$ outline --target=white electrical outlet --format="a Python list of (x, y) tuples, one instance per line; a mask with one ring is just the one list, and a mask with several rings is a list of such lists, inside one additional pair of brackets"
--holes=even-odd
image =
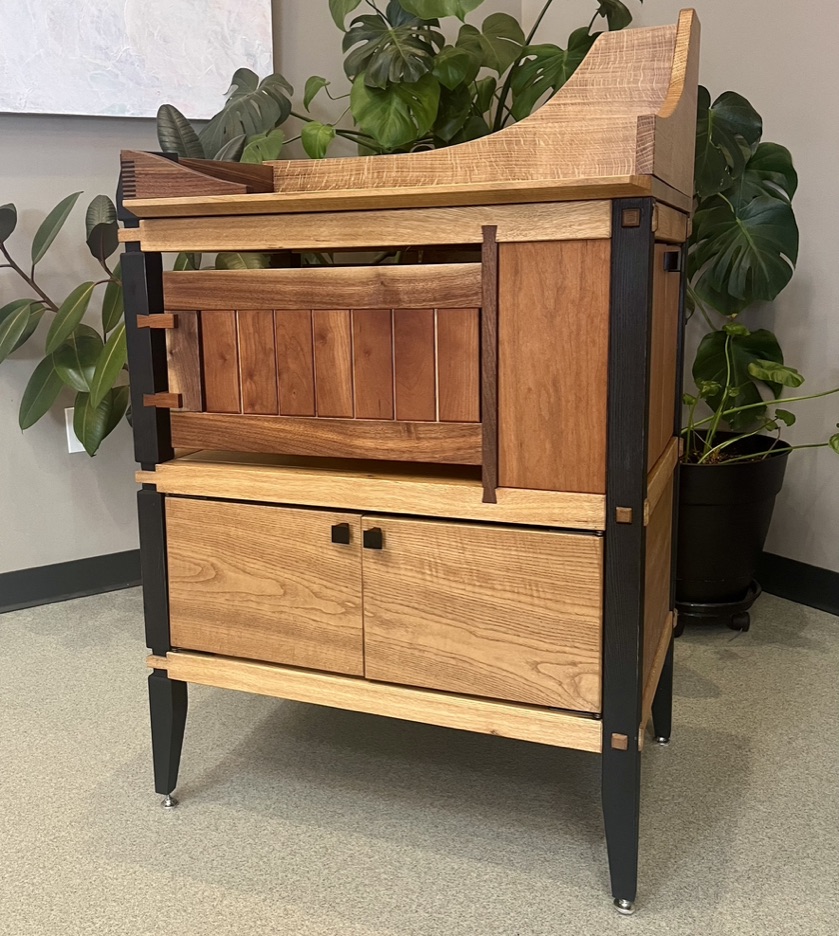
[(65, 408), (65, 419), (68, 450), (69, 453), (83, 453), (85, 450), (83, 445), (76, 435), (74, 428), (74, 408)]

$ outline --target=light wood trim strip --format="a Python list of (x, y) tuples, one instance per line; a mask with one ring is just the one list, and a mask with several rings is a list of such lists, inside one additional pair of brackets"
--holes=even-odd
[(176, 413), (172, 419), (172, 441), (174, 446), (214, 448), (225, 446), (229, 451), (343, 458), (368, 458), (455, 464), (476, 465), (481, 463), (481, 424), (403, 422), (387, 421), (199, 413)]
[(499, 248), (497, 238), (498, 231), (496, 226), (486, 226), (483, 232), (483, 289), (481, 326), (482, 330), (481, 343), (482, 362), (481, 369), (481, 414), (483, 429), (482, 448), (484, 503), (496, 503), (496, 492), (499, 482), (499, 430), (498, 377), (499, 277)]
[(118, 233), (118, 241), (123, 244), (136, 243), (140, 243), (142, 236), (139, 227), (135, 228), (121, 228)]
[(169, 678), (180, 681), (400, 719), (597, 753), (602, 750), (602, 722), (589, 717), (535, 707), (367, 681), (362, 679), (234, 659), (174, 651), (166, 656)]
[(137, 484), (156, 486), (158, 481), (158, 474), (154, 471), (147, 471), (139, 470), (135, 472), (135, 479)]
[(177, 318), (174, 314), (168, 313), (159, 314), (141, 315), (137, 316), (137, 328), (164, 329), (168, 330), (177, 328)]
[(690, 219), (688, 215), (674, 209), (664, 204), (657, 203), (654, 209), (653, 222), (653, 230), (658, 241), (680, 244), (685, 242), (689, 236)]
[(163, 657), (151, 655), (146, 660), (146, 665), (150, 668), (160, 670), (168, 670), (169, 662), (167, 657)]
[(666, 622), (662, 629), (660, 639), (644, 689), (642, 707), (642, 718), (639, 735), (642, 739), (651, 716), (653, 702), (673, 634), (675, 622), (675, 613), (671, 611), (667, 616)]
[(270, 270), (174, 272), (164, 274), (164, 289), (167, 309), (222, 309), (259, 308), (279, 310), (365, 308), (423, 308), (480, 306), (481, 297), (481, 264), (429, 264), (424, 265), (286, 269)]
[(143, 405), (148, 408), (169, 409), (179, 409), (182, 405), (182, 396), (177, 393), (158, 393), (154, 394), (146, 394), (143, 398)]
[(357, 462), (329, 462), (315, 464), (312, 460), (264, 456), (241, 456), (218, 453), (203, 453), (159, 465), (155, 473), (139, 473), (138, 483), (155, 484), (160, 493), (266, 503), (292, 504), (369, 512), (403, 514), (594, 531), (605, 530), (605, 496), (503, 488), (497, 490), (497, 505), (482, 502), (483, 489), (479, 474), (473, 469)]
[(679, 459), (680, 440), (674, 437), (668, 445), (665, 451), (649, 474), (647, 488), (647, 496), (644, 507), (644, 525), (647, 526), (654, 510), (668, 486)]
[(499, 242), (607, 239), (611, 236), (611, 202), (599, 201), (442, 208), (360, 211), (349, 214), (339, 212), (304, 215), (249, 215), (200, 220), (182, 218), (141, 221), (142, 243), (144, 251), (253, 251), (359, 249), (378, 247), (403, 247), (407, 244), (433, 245), (482, 244), (482, 227), (497, 224)]

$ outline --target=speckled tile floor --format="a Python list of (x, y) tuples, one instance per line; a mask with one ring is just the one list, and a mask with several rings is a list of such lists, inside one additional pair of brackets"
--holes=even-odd
[(599, 801), (598, 758), (589, 755), (199, 687), (192, 689), (177, 811), (164, 811), (152, 790), (140, 593), (130, 590), (0, 616), (0, 932), (3, 936), (253, 934), (304, 936), (591, 936), (624, 932), (674, 936), (834, 934), (839, 879), (839, 619), (768, 596), (761, 598), (748, 635), (719, 630), (691, 631), (678, 642), (674, 741), (668, 750), (649, 746), (645, 754), (639, 913), (623, 920), (611, 909)]

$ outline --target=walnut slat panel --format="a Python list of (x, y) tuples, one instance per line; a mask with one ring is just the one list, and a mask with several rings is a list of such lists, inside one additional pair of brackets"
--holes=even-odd
[(318, 417), (352, 418), (354, 414), (352, 360), (352, 340), (350, 310), (313, 311), (316, 406)]
[(236, 313), (232, 311), (209, 311), (201, 313), (201, 334), (205, 406), (208, 412), (219, 413), (241, 413), (240, 377)]
[(665, 268), (665, 254), (672, 252), (678, 252), (678, 248), (658, 243), (655, 248), (653, 295), (650, 389), (650, 418), (648, 444), (648, 468), (652, 468), (658, 460), (672, 437), (675, 415), (681, 276), (680, 272), (668, 272)]
[(164, 273), (167, 310), (187, 309), (272, 308), (276, 310), (308, 308), (403, 308), (417, 305), (467, 307), (480, 304), (481, 288), (481, 266), (476, 263), (442, 263), (417, 265), (337, 267), (227, 271), (191, 271)]
[[(178, 648), (359, 675), (363, 668), (359, 517), (347, 514), (169, 498), (166, 511), (170, 609), (172, 644)], [(331, 543), (331, 525), (351, 522), (351, 541), (348, 546)]]
[[(579, 241), (553, 244), (508, 244), (499, 246), (499, 469), (501, 486), (589, 493), (605, 493), (610, 281), (610, 243), (605, 241)], [(522, 373), (522, 362), (527, 361), (527, 373)]]
[(355, 398), (355, 416), (360, 419), (394, 419), (393, 353), (392, 313), (390, 309), (368, 309), (352, 311), (353, 337), (353, 359)]
[(396, 419), (408, 421), (435, 421), (437, 417), (435, 350), (435, 315), (433, 309), (396, 309), (394, 313), (393, 323), (394, 339), (395, 399)]
[(316, 416), (312, 311), (306, 310), (290, 310), (275, 313), (277, 359), (279, 374), (279, 396), (280, 414), (290, 416)]
[(242, 411), (249, 414), (277, 415), (279, 411), (278, 398), (278, 374), (275, 343), (274, 315), (272, 311), (260, 310), (239, 310), (237, 314), (241, 379)]
[(661, 498), (652, 512), (647, 529), (646, 543), (645, 598), (643, 647), (644, 679), (646, 684), (654, 665), (657, 651), (663, 639), (662, 630), (668, 627), (672, 630), (671, 605), (671, 560), (674, 475), (670, 479)]
[(172, 440), (175, 447), (243, 452), (341, 458), (358, 458), (473, 465), (481, 464), (481, 424), (382, 421), (270, 416), (239, 416), (209, 413), (173, 413), (171, 419)]
[(469, 422), (480, 422), (480, 314), (478, 309), (449, 309), (437, 309), (437, 349), (439, 416), (440, 421)]
[(600, 710), (602, 570), (602, 539), (594, 537), (430, 521), (362, 518), (362, 527), (380, 526), (384, 533), (384, 549), (363, 551), (365, 619), (365, 675), (370, 679), (587, 712)]
[(198, 312), (180, 312), (177, 317), (176, 327), (166, 332), (170, 392), (181, 395), (183, 410), (199, 412), (204, 409), (203, 390), (201, 372), (201, 344)]

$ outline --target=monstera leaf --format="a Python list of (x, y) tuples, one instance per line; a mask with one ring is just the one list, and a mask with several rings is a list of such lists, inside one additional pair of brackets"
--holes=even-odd
[(727, 200), (720, 198), (696, 214), (692, 266), (699, 271), (691, 286), (699, 299), (727, 314), (735, 314), (752, 302), (773, 300), (790, 281), (797, 261), (799, 246), (799, 232), (791, 206), (785, 201), (769, 195), (761, 195), (736, 209)]
[(440, 17), (455, 16), (464, 21), (467, 14), (482, 4), (483, 0), (400, 0), (401, 6), (407, 11), (424, 19), (435, 19)]
[(384, 90), (368, 87), (363, 74), (358, 76), (353, 84), (351, 95), (352, 112), (361, 129), (375, 139), (387, 150), (393, 150), (405, 145), (429, 132), (437, 117), (440, 99), (440, 85), (432, 75), (426, 75), (418, 81), (410, 84), (393, 85)]
[(367, 87), (383, 89), (394, 83), (414, 83), (433, 70), (436, 51), (444, 46), (445, 40), (441, 33), (426, 26), (422, 21), (403, 14), (395, 21), (388, 22), (382, 15), (363, 15), (356, 18), (343, 40), (343, 50), (348, 53), (344, 65), (347, 76), (352, 79), (363, 73)]
[(590, 35), (587, 26), (574, 31), (570, 36), (566, 50), (551, 44), (528, 46), (524, 51), (526, 61), (516, 73), (512, 83), (513, 98), (512, 113), (517, 120), (522, 119), (532, 113), (539, 100), (548, 93), (556, 93), (568, 80), (582, 62), (596, 40), (597, 35)]
[(740, 177), (745, 169), (751, 148), (758, 142), (762, 133), (762, 119), (744, 97), (733, 92), (724, 92), (712, 105), (708, 88), (700, 87), (699, 92), (696, 147), (696, 192), (702, 198), (728, 189), (736, 178)]
[(480, 56), (469, 50), (452, 46), (447, 46), (440, 51), (435, 60), (433, 74), (444, 87), (452, 91), (461, 86), (471, 84), (476, 78), (481, 68), (482, 60)]
[(790, 202), (798, 187), (798, 177), (793, 165), (791, 154), (785, 147), (774, 143), (760, 143), (750, 158), (741, 176), (725, 194), (736, 210), (761, 195), (769, 195)]
[(332, 17), (338, 28), (343, 30), (345, 27), (345, 22), (347, 15), (361, 5), (362, 0), (329, 0), (329, 7)]
[(501, 76), (520, 56), (525, 44), (525, 36), (519, 24), (514, 17), (504, 13), (497, 13), (488, 17), (484, 22), (481, 30), (468, 24), (461, 27), (455, 47), (471, 53), (480, 64), (495, 71)]
[(606, 19), (610, 30), (620, 30), (629, 26), (633, 20), (632, 14), (621, 0), (600, 0), (598, 14)]

